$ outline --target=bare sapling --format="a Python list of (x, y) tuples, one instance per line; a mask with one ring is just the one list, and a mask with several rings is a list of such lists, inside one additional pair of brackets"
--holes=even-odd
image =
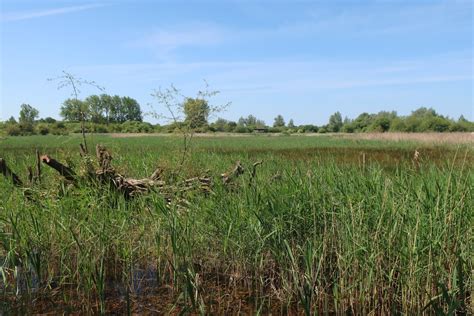
[(155, 119), (164, 120), (173, 125), (175, 132), (181, 135), (182, 139), (182, 144), (180, 158), (176, 174), (180, 174), (185, 163), (190, 154), (192, 141), (196, 132), (201, 128), (207, 126), (209, 118), (213, 118), (216, 114), (224, 111), (230, 106), (231, 102), (216, 105), (210, 102), (210, 99), (218, 95), (221, 91), (214, 90), (210, 90), (208, 82), (204, 80), (205, 86), (203, 90), (198, 91), (194, 98), (183, 95), (172, 83), (169, 88), (155, 90), (151, 95), (155, 98), (158, 104), (165, 109), (166, 114), (161, 113), (153, 109), (150, 113)]
[(85, 123), (87, 119), (88, 115), (88, 109), (85, 107), (79, 105), (79, 96), (81, 92), (80, 88), (84, 85), (87, 85), (98, 89), (99, 91), (104, 92), (105, 88), (100, 86), (94, 81), (90, 81), (76, 76), (63, 70), (62, 72), (63, 74), (57, 77), (53, 78), (49, 78), (48, 81), (54, 81), (58, 82), (57, 89), (70, 88), (71, 90), (71, 97), (73, 97), (76, 103), (80, 119), (82, 140), (83, 140), (83, 150), (88, 154), (88, 149), (87, 145), (86, 136)]

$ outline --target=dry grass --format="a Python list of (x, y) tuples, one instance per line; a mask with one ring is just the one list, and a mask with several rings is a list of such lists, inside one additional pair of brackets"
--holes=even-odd
[(400, 141), (411, 141), (427, 143), (438, 144), (467, 144), (474, 143), (474, 133), (368, 133), (348, 134), (344, 133), (342, 134), (332, 134), (333, 136), (338, 137), (350, 139), (375, 140)]
[[(354, 134), (344, 133), (327, 133), (323, 134), (315, 133), (308, 133), (306, 134), (292, 134), (292, 136), (303, 136), (312, 137), (329, 136), (337, 138), (356, 140), (373, 140), (392, 141), (396, 142), (403, 141), (410, 141), (437, 144), (469, 144), (474, 143), (474, 133), (358, 133)], [(218, 138), (223, 137), (249, 137), (258, 135), (265, 136), (280, 136), (280, 133), (257, 134), (253, 133), (242, 134), (238, 133), (222, 133), (203, 133), (195, 134), (195, 137), (214, 137)], [(113, 138), (125, 138), (163, 136), (176, 136), (176, 134), (170, 133), (112, 133), (103, 135), (108, 135)]]

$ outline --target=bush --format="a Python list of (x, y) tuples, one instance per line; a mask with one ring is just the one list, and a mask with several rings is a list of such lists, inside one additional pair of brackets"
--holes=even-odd
[(280, 133), (284, 131), (284, 129), (279, 127), (269, 127), (268, 130), (269, 133)]
[(235, 133), (250, 133), (250, 129), (244, 126), (237, 126), (234, 130)]
[(50, 132), (51, 133), (54, 135), (67, 135), (68, 133), (68, 131), (65, 124), (62, 122), (58, 122), (51, 125)]
[(48, 125), (46, 124), (38, 124), (37, 128), (37, 132), (41, 135), (45, 135), (49, 134), (50, 130)]
[(150, 123), (134, 121), (127, 121), (122, 124), (121, 128), (123, 133), (149, 133), (153, 131), (153, 127)]
[(5, 130), (7, 135), (12, 136), (18, 136), (22, 135), (22, 131), (19, 125), (17, 124), (10, 124), (6, 126)]

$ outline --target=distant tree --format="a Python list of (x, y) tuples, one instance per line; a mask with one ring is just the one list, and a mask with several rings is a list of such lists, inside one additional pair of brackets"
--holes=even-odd
[(247, 122), (245, 118), (244, 117), (240, 117), (238, 120), (237, 125), (241, 127), (243, 127), (247, 125)]
[(12, 116), (6, 121), (6, 124), (12, 124), (10, 125), (16, 124), (17, 124), (17, 123), (16, 119)]
[(126, 119), (125, 112), (122, 105), (122, 98), (117, 95), (113, 95), (110, 100), (111, 104), (110, 113), (110, 120), (111, 122), (122, 123), (126, 121)]
[(245, 120), (245, 125), (248, 127), (255, 127), (257, 124), (258, 119), (254, 116), (253, 115), (249, 115)]
[(329, 119), (328, 130), (330, 132), (339, 132), (341, 129), (343, 125), (342, 116), (340, 112), (337, 112), (332, 115), (331, 115)]
[(407, 127), (405, 118), (401, 117), (397, 117), (392, 120), (390, 127), (390, 131), (402, 132), (406, 132)]
[(113, 108), (114, 108), (113, 104), (113, 100), (111, 96), (107, 94), (101, 94), (100, 96), (103, 113), (105, 122), (108, 124), (111, 122), (112, 122), (111, 116), (111, 112), (113, 112)]
[(83, 101), (85, 102), (87, 107), (90, 114), (90, 118), (93, 123), (101, 123), (105, 121), (103, 113), (104, 109), (104, 108), (101, 97), (97, 95), (92, 95), (88, 97)]
[(294, 123), (293, 119), (290, 119), (288, 124), (288, 128), (294, 129), (296, 127)]
[(227, 128), (229, 123), (228, 121), (222, 118), (218, 118), (212, 125), (212, 127), (216, 130), (214, 131), (222, 132), (226, 131)]
[(370, 131), (379, 132), (385, 132), (389, 130), (390, 129), (391, 121), (389, 118), (385, 117), (377, 117), (374, 122), (370, 125), (369, 129)]
[(184, 105), (185, 123), (189, 125), (192, 128), (197, 128), (205, 126), (208, 124), (208, 120), (209, 114), (210, 109), (207, 101), (203, 99), (193, 98), (186, 98)]
[(137, 121), (141, 122), (143, 120), (142, 113), (139, 103), (134, 99), (129, 97), (123, 97), (122, 100), (121, 104), (123, 108), (123, 112), (125, 113), (125, 117), (126, 121)]
[(20, 125), (33, 125), (35, 120), (39, 115), (39, 111), (28, 104), (22, 104), (19, 116), (19, 121)]
[(273, 128), (274, 127), (285, 127), (286, 124), (285, 123), (284, 119), (282, 115), (278, 115), (274, 120)]
[(44, 122), (50, 124), (57, 122), (55, 121), (57, 120), (51, 117), (47, 117), (43, 119)]
[(254, 126), (256, 128), (265, 128), (266, 126), (266, 124), (264, 120), (258, 119), (257, 119)]
[(60, 110), (60, 114), (66, 121), (75, 122), (83, 122), (89, 120), (90, 116), (90, 111), (88, 105), (83, 101), (73, 98), (75, 99), (68, 99), (64, 101), (62, 105)]
[(240, 127), (246, 127), (251, 130), (254, 128), (262, 128), (266, 127), (266, 123), (262, 120), (256, 118), (256, 117), (252, 115), (247, 115), (249, 116), (245, 118), (243, 117), (239, 118), (237, 125)]

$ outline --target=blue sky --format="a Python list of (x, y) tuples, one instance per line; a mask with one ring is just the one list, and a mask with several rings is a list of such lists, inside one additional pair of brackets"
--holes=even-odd
[[(222, 91), (213, 103), (233, 102), (231, 107), (219, 116), (234, 120), (251, 113), (271, 124), (278, 113), (288, 119), (293, 118), (296, 124), (324, 124), (335, 110), (351, 118), (361, 113), (395, 109), (402, 116), (421, 106), (433, 107), (441, 114), (456, 118), (462, 115), (474, 121), (473, 79), (473, 1), (355, 1), (343, 0), (285, 1), (281, 0), (265, 1), (182, 1), (108, 0), (100, 1), (0, 0), (1, 56), (0, 119), (17, 116), (21, 103), (28, 103), (39, 109), (41, 116), (59, 117), (59, 107), (70, 92), (58, 89), (46, 79), (57, 76), (64, 70), (104, 86), (107, 93), (131, 96), (139, 101), (145, 111), (154, 101), (151, 95), (153, 90), (173, 84), (192, 97), (203, 85), (203, 79), (207, 80), (212, 88)], [(97, 92), (86, 88), (82, 92), (83, 97)], [(156, 104), (152, 107), (158, 112), (164, 111)]]

